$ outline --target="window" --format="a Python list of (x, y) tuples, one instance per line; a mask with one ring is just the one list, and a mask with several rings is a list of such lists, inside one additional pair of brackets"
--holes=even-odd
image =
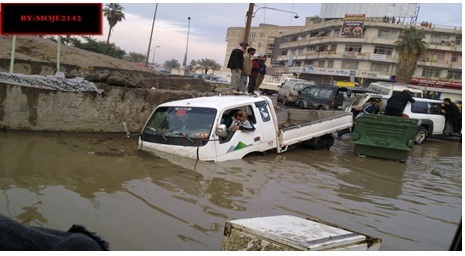
[(325, 63), (325, 60), (322, 60), (318, 61), (318, 67), (324, 67)]
[(440, 52), (439, 52), (437, 53), (436, 54), (436, 59), (439, 60), (444, 60), (444, 53)]
[[(212, 125), (216, 115), (216, 109), (209, 108), (183, 107), (159, 107), (153, 114), (142, 132), (145, 136), (144, 140), (164, 144), (168, 144), (168, 139), (170, 144), (186, 146), (204, 146), (208, 141), (204, 141), (205, 138), (209, 138), (212, 129)], [(186, 140), (183, 134), (189, 134), (189, 140)]]
[(263, 38), (264, 34), (265, 33), (261, 32), (259, 34), (259, 38)]
[(455, 41), (455, 42), (457, 45), (461, 45), (462, 43), (462, 41), (461, 36), (456, 36)]
[(450, 41), (449, 36), (450, 35), (444, 34), (432, 34), (431, 37), (431, 42), (433, 43), (437, 43), (446, 42)]
[(441, 114), (440, 111), (442, 108), (442, 107), (441, 103), (428, 103), (430, 104), (429, 113), (430, 114)]
[(255, 103), (255, 105), (258, 109), (262, 120), (263, 122), (267, 122), (271, 120), (271, 116), (268, 110), (268, 103), (267, 105), (266, 101), (263, 101)]
[(301, 48), (297, 49), (298, 53), (300, 54), (304, 53), (304, 48)]
[(310, 95), (315, 95), (317, 90), (320, 90), (318, 89), (313, 87), (313, 89), (312, 87), (308, 93)]
[(416, 113), (425, 114), (428, 112), (428, 103), (426, 102), (421, 102), (415, 101), (417, 102), (412, 103), (411, 108), (412, 113)]
[(453, 62), (458, 62), (459, 56), (459, 54), (453, 54), (451, 60)]
[(345, 60), (343, 61), (342, 62), (341, 68), (344, 69), (358, 69), (358, 65), (359, 63), (360, 62), (356, 61)]
[[(256, 121), (252, 107), (249, 105), (245, 105), (247, 106), (243, 106), (225, 110), (223, 113), (221, 123), (226, 125), (227, 128), (231, 126), (233, 123), (233, 118), (237, 112), (237, 111), (241, 110), (245, 112), (247, 114), (247, 118), (251, 123), (256, 124)], [(220, 141), (221, 145), (223, 143), (229, 142), (234, 135), (236, 133), (233, 131), (229, 131), (226, 137), (220, 137), (219, 143)], [(260, 104), (260, 102), (259, 102), (255, 104)], [(265, 109), (266, 107), (266, 102), (265, 104)]]
[(439, 69), (428, 67), (430, 68), (423, 68), (422, 75), (422, 76), (427, 77), (440, 77), (441, 70)]
[(346, 45), (345, 50), (345, 51), (352, 52), (361, 52), (362, 45)]
[(255, 37), (255, 32), (251, 32), (249, 35), (249, 41), (253, 41)]
[(449, 70), (447, 76), (447, 78), (452, 79), (461, 80), (462, 78), (462, 72), (460, 71), (453, 71)]
[(390, 56), (391, 54), (392, 56), (393, 47), (376, 46), (374, 52), (374, 53), (378, 54), (382, 54)]
[(389, 39), (396, 39), (397, 37), (397, 32), (395, 31), (389, 30), (385, 30), (382, 29), (378, 30), (378, 38)]
[(332, 92), (332, 90), (330, 89), (321, 89), (319, 93), (317, 94), (319, 95), (314, 95), (320, 98), (330, 98), (330, 96)]
[(371, 66), (371, 71), (386, 72), (390, 71), (389, 70), (389, 66), (390, 66), (389, 64), (377, 63), (372, 63)]
[(334, 60), (328, 60), (327, 68), (333, 68), (334, 62)]

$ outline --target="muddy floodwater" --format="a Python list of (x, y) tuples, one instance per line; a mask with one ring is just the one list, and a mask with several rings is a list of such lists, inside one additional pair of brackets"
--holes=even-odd
[(241, 160), (216, 163), (196, 162), (188, 159), (167, 155), (157, 156), (137, 150), (137, 138), (126, 139), (122, 134), (88, 134), (20, 132), (0, 132), (0, 213), (30, 225), (66, 230), (73, 224), (81, 224), (103, 236), (110, 244), (112, 250), (166, 250), (213, 251), (221, 249), (224, 225), (227, 220), (276, 215), (291, 215), (316, 219), (382, 239), (381, 250), (448, 250), (462, 215), (462, 144), (458, 142), (431, 140), (422, 145), (415, 145), (406, 163), (354, 155), (351, 140), (337, 140), (331, 150), (316, 151), (304, 148), (297, 148), (281, 154), (254, 155)]

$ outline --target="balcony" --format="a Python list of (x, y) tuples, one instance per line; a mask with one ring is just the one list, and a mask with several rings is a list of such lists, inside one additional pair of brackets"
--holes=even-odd
[(421, 60), (417, 62), (417, 66), (423, 66), (437, 68), (456, 69), (461, 70), (462, 68), (462, 64), (458, 62), (454, 62), (442, 60), (432, 60), (424, 61), (426, 60)]
[[(307, 60), (330, 59), (351, 59), (358, 60), (375, 61), (392, 63), (396, 63), (398, 62), (397, 58), (394, 58), (390, 56), (386, 55), (371, 53), (345, 52), (325, 51), (320, 52), (310, 52), (295, 54), (293, 60)], [(288, 61), (288, 55), (282, 55), (277, 58), (278, 61)]]

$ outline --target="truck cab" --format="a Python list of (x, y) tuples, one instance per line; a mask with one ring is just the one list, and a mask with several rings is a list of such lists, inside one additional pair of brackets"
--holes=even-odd
[[(173, 153), (196, 159), (221, 161), (233, 159), (239, 159), (252, 152), (262, 152), (275, 147), (276, 131), (270, 110), (271, 100), (266, 97), (232, 96), (217, 96), (215, 97), (189, 99), (163, 104), (156, 108), (148, 120), (141, 133), (139, 144), (140, 149), (149, 150), (155, 149)], [(256, 127), (255, 131), (226, 131), (233, 113), (238, 110), (246, 111), (249, 121)]]
[[(139, 149), (151, 152), (156, 154), (160, 151), (183, 156), (194, 159), (208, 161), (222, 161), (240, 159), (253, 152), (263, 152), (273, 149), (277, 153), (285, 152), (290, 146), (302, 143), (316, 149), (331, 147), (334, 142), (332, 133), (352, 127), (352, 114), (340, 111), (286, 109), (276, 112), (273, 106), (271, 99), (265, 96), (255, 96), (243, 95), (241, 96), (215, 96), (194, 98), (170, 102), (159, 105), (152, 113), (141, 132), (139, 140)], [(247, 114), (247, 118), (256, 130), (243, 130), (233, 131), (229, 129), (234, 113), (240, 110)]]

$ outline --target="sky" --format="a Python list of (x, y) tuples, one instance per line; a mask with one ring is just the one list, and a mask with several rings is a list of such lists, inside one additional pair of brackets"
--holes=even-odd
[[(204, 58), (212, 59), (223, 65), (227, 47), (226, 36), (228, 27), (245, 27), (246, 15), (249, 4), (245, 2), (243, 3), (159, 3), (157, 9), (150, 53), (149, 62), (153, 60), (157, 63), (162, 64), (167, 60), (175, 59), (182, 63), (188, 45), (187, 62)], [(119, 2), (124, 8), (126, 19), (115, 26), (110, 40), (127, 52), (134, 52), (147, 54), (155, 8), (155, 3), (132, 3)], [(302, 26), (305, 22), (305, 17), (319, 15), (322, 3), (289, 3), (283, 4), (266, 2), (268, 3), (257, 3), (254, 8), (256, 12), (252, 22), (252, 26), (257, 26), (261, 23), (266, 23), (284, 26)], [(428, 21), (437, 24), (451, 26), (462, 26), (462, 4), (457, 3), (420, 3), (420, 10), (417, 22)], [(298, 13), (301, 18), (295, 19), (294, 14), (272, 10), (265, 8), (258, 10), (259, 7), (268, 7)], [(106, 39), (108, 33), (108, 23), (105, 18), (104, 25), (104, 35), (96, 38)], [(159, 46), (155, 51), (155, 60), (153, 56), (153, 48)], [(190, 28), (188, 32), (189, 20), (190, 16)], [(186, 36), (189, 31), (189, 40)]]
[[(162, 64), (167, 60), (175, 59), (182, 63), (188, 45), (187, 62), (204, 58), (212, 59), (223, 65), (226, 52), (226, 35), (228, 27), (245, 27), (246, 15), (249, 3), (240, 1), (217, 3), (210, 2), (198, 3), (190, 1), (182, 1), (185, 3), (175, 3), (171, 2), (159, 2), (158, 4), (149, 58), (149, 63), (153, 60), (157, 63)], [(104, 1), (104, 3), (117, 2), (124, 6), (125, 20), (116, 24), (112, 32), (110, 40), (128, 53), (133, 52), (147, 54), (156, 4), (152, 2), (139, 0), (132, 4), (127, 1)], [(288, 3), (268, 1), (257, 4), (254, 8), (255, 16), (252, 21), (252, 26), (257, 26), (261, 23), (265, 23), (283, 26), (303, 26), (305, 22), (305, 17), (319, 15), (321, 7), (321, 1), (316, 2), (311, 1)], [(420, 2), (420, 11), (417, 22), (426, 21), (441, 25), (462, 27), (462, 4), (456, 0), (448, 1), (449, 3), (441, 3), (437, 1)], [(106, 41), (109, 27), (107, 19), (103, 17), (103, 36), (94, 36), (95, 39)], [(260, 7), (275, 8), (291, 12), (298, 12), (299, 18), (295, 19), (294, 14), (263, 8), (259, 10)], [(81, 2), (79, 1), (39, 1), (43, 2)], [(5, 1), (1, 2), (35, 2), (33, 1)], [(84, 2), (103, 2), (90, 0)], [(188, 17), (190, 17), (190, 29), (188, 29), (189, 24)], [(349, 1), (334, 1), (339, 2), (351, 2)]]

